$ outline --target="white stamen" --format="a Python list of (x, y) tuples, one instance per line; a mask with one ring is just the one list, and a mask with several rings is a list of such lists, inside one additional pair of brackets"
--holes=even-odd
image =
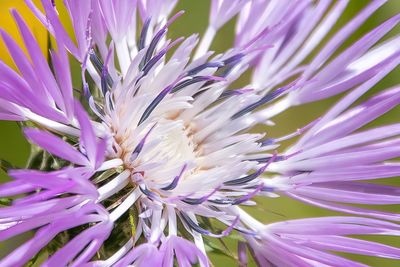
[(257, 231), (262, 229), (264, 225), (242, 209), (240, 207), (236, 206), (232, 206), (227, 209), (235, 215), (241, 216), (240, 217), (240, 221), (244, 223), (250, 228)]
[(135, 202), (141, 194), (138, 188), (132, 192), (113, 212), (111, 212), (110, 216), (110, 220), (114, 222), (124, 214)]
[[(194, 237), (195, 244), (197, 247), (202, 253), (206, 255), (206, 253), (203, 239), (201, 234), (200, 234), (196, 232), (192, 231), (193, 239)], [(205, 267), (203, 263), (201, 261), (199, 262), (201, 267)]]
[(174, 208), (170, 206), (167, 206), (168, 214), (168, 234), (171, 235), (177, 235), (177, 229), (176, 214)]
[(133, 246), (133, 241), (131, 237), (126, 244), (122, 247), (102, 264), (101, 266), (103, 267), (107, 267), (111, 266), (115, 263), (129, 251)]
[(118, 61), (120, 65), (122, 73), (125, 76), (129, 68), (131, 61), (130, 55), (129, 53), (128, 46), (126, 41), (126, 37), (123, 38), (123, 39), (115, 43), (116, 44), (116, 48), (118, 59)]
[(194, 56), (194, 60), (197, 59), (203, 55), (207, 52), (215, 36), (216, 32), (216, 30), (212, 27), (208, 27), (203, 37), (202, 38), (200, 43), (198, 47)]
[(36, 122), (44, 126), (53, 130), (71, 135), (75, 136), (79, 136), (80, 132), (80, 130), (64, 124), (59, 123), (55, 121), (48, 119), (36, 114), (29, 111), (24, 111), (24, 115), (31, 120)]
[(101, 88), (101, 78), (99, 74), (93, 64), (89, 59), (86, 63), (86, 68), (91, 77), (94, 81), (97, 87), (100, 88)]
[(154, 243), (155, 242), (158, 240), (161, 233), (161, 224), (160, 219), (161, 221), (161, 215), (162, 211), (160, 210), (155, 210), (152, 215), (151, 232), (150, 242)]
[(130, 177), (130, 172), (129, 170), (125, 170), (115, 178), (103, 186), (98, 189), (99, 194), (99, 198), (98, 200), (99, 202), (105, 199), (119, 191), (126, 186), (129, 182), (128, 178)]
[(124, 162), (121, 159), (117, 158), (114, 159), (113, 159), (103, 162), (101, 166), (96, 170), (99, 171), (103, 171), (114, 168), (121, 166), (123, 163)]

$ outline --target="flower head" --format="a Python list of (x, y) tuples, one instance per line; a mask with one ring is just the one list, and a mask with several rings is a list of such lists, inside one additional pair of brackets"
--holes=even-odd
[[(383, 205), (400, 203), (397, 187), (363, 182), (372, 179), (399, 176), (399, 165), (389, 161), (399, 156), (398, 141), (399, 125), (394, 124), (372, 129), (359, 129), (396, 106), (400, 100), (397, 86), (382, 92), (363, 103), (354, 106), (355, 101), (398, 65), (400, 58), (398, 36), (376, 45), (400, 20), (400, 15), (393, 16), (339, 54), (333, 55), (343, 43), (384, 1), (373, 1), (336, 33), (310, 61), (305, 61), (331, 29), (347, 5), (347, 1), (241, 1), (213, 0), (211, 4), (210, 23), (202, 39), (196, 34), (187, 38), (167, 39), (168, 28), (185, 12), (171, 13), (177, 1), (94, 0), (90, 1), (66, 0), (65, 4), (73, 25), (76, 42), (70, 38), (60, 21), (55, 3), (49, 0), (42, 0), (43, 12), (30, 0), (25, 1), (56, 41), (49, 64), (20, 15), (12, 10), (30, 57), (3, 31), (2, 36), (18, 68), (18, 73), (1, 63), (1, 119), (32, 121), (37, 127), (24, 129), (26, 137), (41, 150), (32, 167), (39, 170), (13, 170), (9, 173), (15, 180), (0, 186), (0, 197), (19, 196), (0, 212), (0, 240), (37, 228), (36, 235), (2, 260), (4, 266), (22, 265), (43, 250), (48, 250), (50, 256), (44, 265), (155, 266), (187, 266), (197, 263), (207, 267), (206, 247), (210, 239), (229, 237), (235, 232), (241, 235), (238, 256), (225, 252), (245, 265), (247, 248), (260, 266), (343, 266), (359, 264), (331, 253), (335, 251), (399, 259), (399, 248), (348, 237), (357, 234), (399, 235), (399, 226), (392, 221), (399, 221), (398, 214), (357, 207), (351, 204)], [(259, 205), (254, 200), (255, 196), (274, 197), (285, 195), (317, 206), (350, 214), (376, 218), (350, 217), (328, 217), (286, 221), (265, 225), (246, 213), (241, 206)], [(275, 138), (254, 130), (257, 125), (273, 125), (271, 118), (293, 106), (323, 99), (347, 91), (346, 95), (324, 115), (299, 130), (282, 137)], [(231, 50), (215, 55), (209, 48), (219, 29), (234, 16), (238, 16), (235, 41)], [(82, 81), (80, 96), (73, 92), (68, 52), (80, 62)], [(239, 88), (232, 86), (246, 71), (252, 71), (252, 78), (247, 86)], [(290, 148), (281, 150), (278, 144), (299, 135), (300, 139)]]

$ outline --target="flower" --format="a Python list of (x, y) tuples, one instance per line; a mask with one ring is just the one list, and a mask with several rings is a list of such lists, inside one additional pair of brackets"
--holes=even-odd
[[(0, 186), (0, 197), (13, 197), (0, 211), (0, 239), (5, 239), (36, 228), (36, 235), (0, 261), (1, 266), (20, 266), (45, 250), (49, 256), (44, 265), (107, 266), (173, 266), (208, 265), (207, 249), (217, 250), (246, 265), (248, 250), (259, 266), (364, 266), (331, 252), (342, 252), (400, 259), (400, 248), (349, 237), (353, 235), (399, 235), (398, 214), (352, 204), (380, 205), (399, 204), (399, 188), (364, 181), (399, 176), (399, 165), (393, 160), (400, 155), (398, 145), (399, 125), (393, 124), (371, 129), (360, 129), (396, 106), (400, 100), (398, 87), (388, 89), (360, 104), (353, 104), (400, 63), (399, 36), (377, 44), (400, 20), (400, 15), (394, 16), (342, 51), (337, 50), (385, 1), (373, 1), (335, 34), (320, 50), (316, 49), (345, 9), (348, 1), (316, 1), (212, 0), (209, 26), (202, 38), (195, 34), (187, 38), (167, 39), (168, 28), (184, 14), (182, 10), (170, 16), (177, 1), (92, 0), (88, 1), (66, 0), (65, 5), (73, 25), (76, 42), (70, 37), (60, 21), (57, 10), (60, 6), (49, 0), (41, 0), (44, 13), (30, 0), (25, 1), (56, 41), (49, 61), (41, 54), (38, 44), (18, 12), (12, 11), (28, 51), (28, 57), (12, 38), (3, 31), (2, 36), (19, 71), (0, 63), (1, 96), (0, 118), (9, 120), (24, 121), (24, 125), (36, 126), (24, 130), (26, 137), (41, 151), (31, 157), (31, 169), (8, 171), (15, 180)], [(265, 224), (252, 217), (242, 206), (258, 205), (253, 200), (255, 196), (274, 197), (285, 195), (304, 202), (351, 215), (293, 220)], [(275, 138), (254, 130), (256, 125), (273, 125), (271, 118), (293, 106), (327, 98), (347, 92), (326, 114), (302, 128), (283, 137)], [(236, 15), (238, 20), (232, 49), (214, 56), (209, 48), (219, 29)], [(82, 89), (73, 89), (68, 52), (81, 64)], [(209, 239), (221, 239), (225, 237), (238, 240), (238, 255), (210, 243)], [(235, 89), (232, 84), (247, 71), (252, 71), (252, 78), (247, 86)], [(296, 136), (302, 136), (288, 149), (279, 150), (279, 144)]]

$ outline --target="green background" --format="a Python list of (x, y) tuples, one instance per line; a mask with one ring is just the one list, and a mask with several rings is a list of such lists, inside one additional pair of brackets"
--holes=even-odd
[[(305, 217), (327, 216), (340, 214), (307, 205), (287, 198), (283, 197), (275, 199), (256, 199), (259, 203), (258, 207), (248, 209), (250, 213), (265, 223)], [(340, 96), (294, 108), (279, 115), (273, 119), (277, 126), (265, 129), (269, 137), (278, 137), (294, 131), (324, 113)], [(195, 32), (203, 33), (207, 25), (209, 6), (209, 0), (181, 0), (175, 10), (186, 10), (186, 14), (170, 27), (170, 37), (188, 36)], [(4, 159), (22, 168), (29, 154), (29, 145), (24, 138), (17, 123), (0, 121), (0, 159)], [(23, 13), (32, 26), (33, 31), (44, 45), (46, 38), (44, 30), (23, 6), (23, 0), (0, 0), (0, 27), (17, 36), (15, 29), (7, 12), (8, 8), (15, 7)], [(377, 25), (400, 11), (400, 0), (391, 0), (380, 9), (358, 30), (352, 36), (339, 50), (339, 52)], [(222, 52), (231, 46), (234, 36), (233, 32), (235, 20), (231, 20), (219, 32), (211, 48), (217, 52)], [(330, 35), (336, 31), (360, 10), (364, 6), (370, 2), (365, 0), (350, 0), (350, 4), (343, 15), (337, 23)], [(400, 69), (397, 68), (369, 92), (364, 98), (381, 90), (400, 83)], [(398, 261), (372, 257), (345, 255), (372, 266), (400, 266)], [(374, 126), (398, 121), (400, 110), (399, 106), (368, 126)], [(217, 266), (236, 266), (235, 262), (228, 258), (217, 254), (212, 254), (213, 263)], [(368, 239), (400, 247), (400, 239), (395, 237), (372, 237)], [(24, 238), (20, 237), (0, 244), (0, 257)], [(0, 56), (8, 65), (12, 63), (4, 50), (4, 46), (0, 45)], [(377, 207), (382, 209), (400, 212), (399, 204), (386, 207)], [(400, 32), (400, 28), (396, 27), (385, 39)], [(6, 174), (0, 171), (0, 181), (8, 180)], [(400, 184), (395, 178), (385, 182), (392, 184)], [(239, 83), (245, 84), (249, 77), (244, 76)], [(291, 144), (284, 143), (281, 149)], [(236, 249), (232, 244), (232, 250)]]

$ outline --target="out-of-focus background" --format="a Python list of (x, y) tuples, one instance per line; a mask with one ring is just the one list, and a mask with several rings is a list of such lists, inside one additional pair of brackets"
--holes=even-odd
[[(282, 197), (275, 199), (257, 199), (260, 205), (248, 211), (265, 223), (297, 218), (335, 215), (339, 214), (310, 206), (287, 198)], [(274, 118), (276, 126), (265, 129), (270, 137), (277, 137), (289, 133), (313, 120), (325, 112), (340, 96), (299, 107), (293, 108)], [(175, 10), (186, 10), (185, 15), (172, 25), (169, 33), (171, 37), (188, 36), (193, 33), (203, 33), (207, 25), (209, 6), (209, 0), (181, 0)], [(29, 145), (22, 135), (18, 123), (0, 121), (0, 158), (9, 161), (17, 167), (23, 167), (29, 154)], [(9, 12), (10, 7), (18, 10), (29, 24), (34, 34), (41, 44), (44, 53), (46, 54), (48, 37), (46, 31), (34, 17), (25, 5), (23, 0), (0, 0), (0, 27), (16, 38), (22, 44), (17, 28)], [(342, 50), (374, 27), (395, 14), (400, 12), (400, 0), (390, 0), (377, 12), (342, 46)], [(213, 51), (221, 52), (230, 47), (233, 41), (235, 20), (232, 20), (222, 28), (212, 46)], [(364, 0), (351, 0), (349, 6), (334, 28), (333, 33), (343, 25), (370, 1)], [(397, 68), (374, 88), (367, 96), (389, 87), (400, 83), (400, 69)], [(400, 266), (399, 262), (394, 260), (345, 255), (372, 266)], [(399, 122), (400, 108), (396, 108), (375, 122), (369, 125), (371, 127), (392, 122)], [(25, 237), (20, 237), (0, 244), (0, 258), (8, 251), (12, 250), (14, 246), (21, 242)], [(212, 257), (215, 266), (236, 266), (235, 262), (224, 256), (214, 253)], [(370, 237), (369, 240), (374, 240), (400, 247), (400, 239), (393, 237)], [(12, 60), (7, 53), (4, 44), (0, 40), (0, 58), (7, 64), (13, 66)], [(400, 206), (377, 207), (395, 212), (400, 212)], [(9, 179), (5, 173), (0, 170), (0, 183)], [(386, 38), (400, 32), (400, 27), (396, 27)], [(70, 22), (65, 18), (64, 22), (72, 34)], [(393, 179), (387, 183), (400, 185), (400, 180), (393, 181)], [(67, 18), (65, 10), (60, 10), (61, 17)], [(75, 84), (79, 86), (79, 75), (76, 75)], [(77, 70), (73, 73), (79, 74), (78, 64), (74, 64)], [(287, 147), (291, 143), (284, 143), (282, 148)], [(60, 6), (63, 1), (59, 0), (55, 2)], [(245, 83), (248, 77), (244, 77), (241, 82)]]

